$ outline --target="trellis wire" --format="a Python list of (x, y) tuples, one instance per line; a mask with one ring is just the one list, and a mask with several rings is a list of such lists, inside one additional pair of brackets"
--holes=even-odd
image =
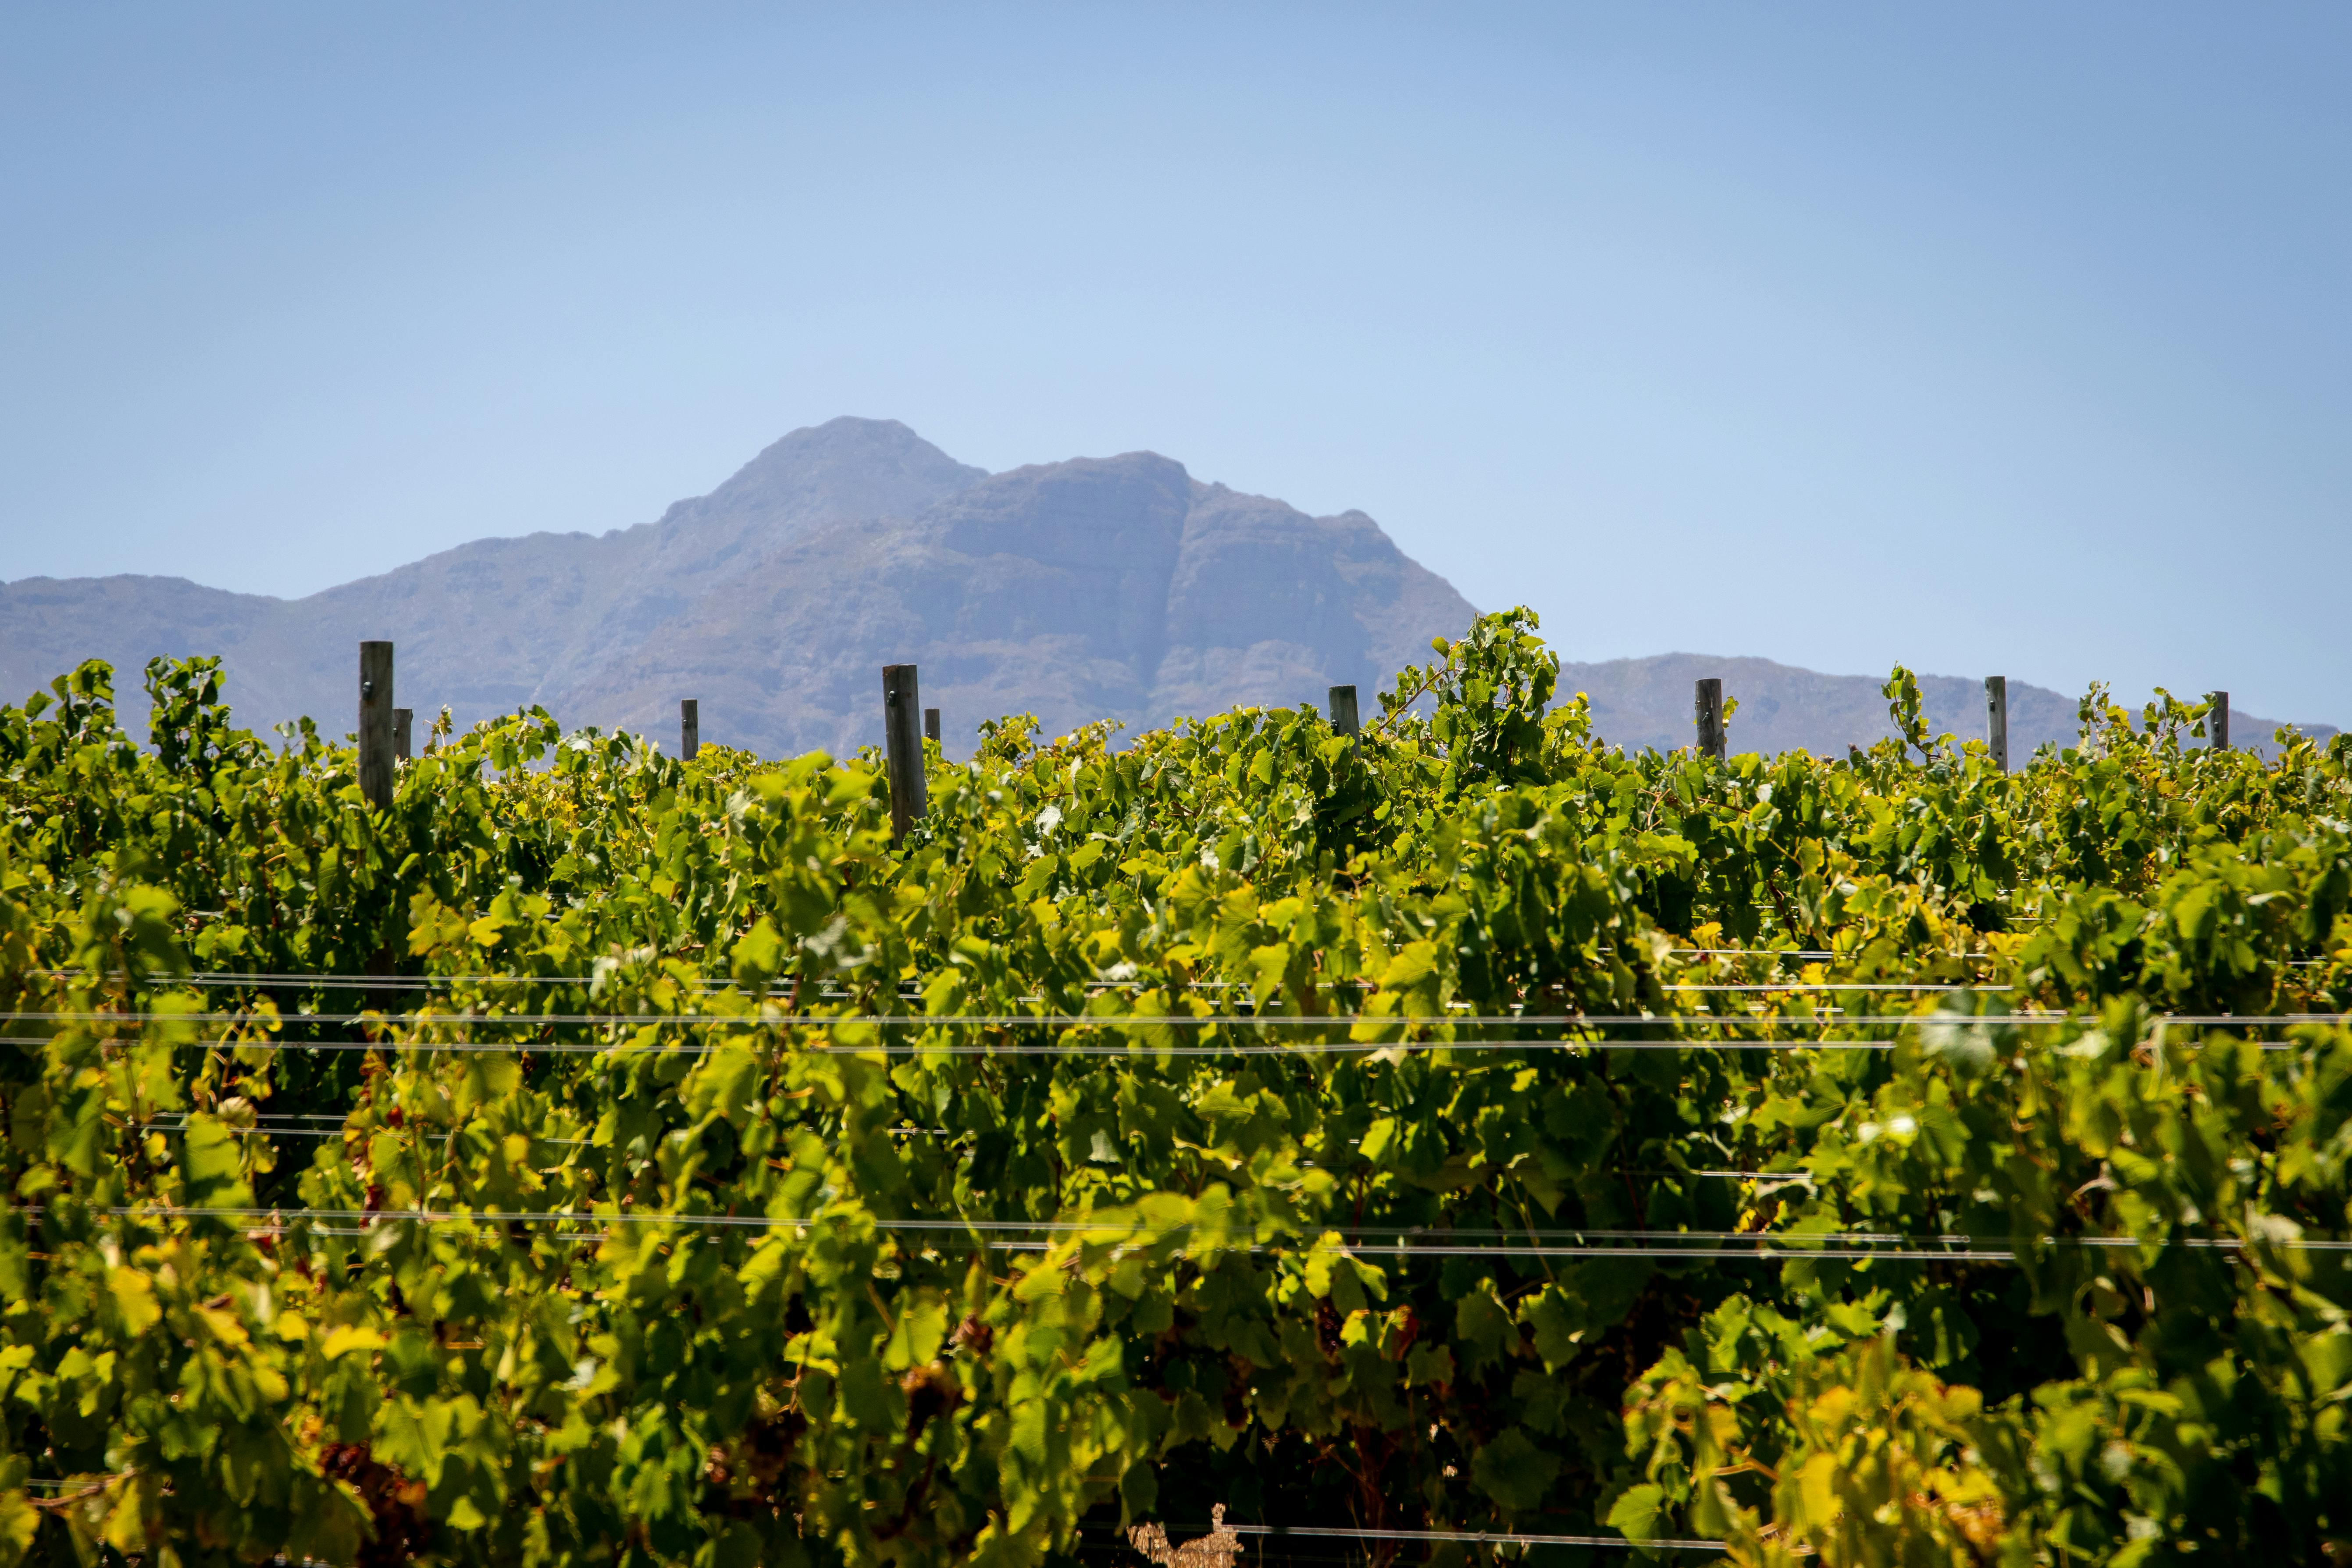
[[(100, 1007), (0, 1013), (7, 1023), (247, 1023), (283, 1025), (499, 1025), (503, 1027), (579, 1027), (583, 1025), (628, 1025), (633, 1027), (813, 1027), (866, 1025), (908, 1031), (955, 1026), (959, 1030), (1110, 1030), (1114, 1027), (1167, 1027), (1171, 1030), (1329, 1030), (1364, 1023), (1388, 1027), (1558, 1030), (1629, 1025), (1663, 1030), (1679, 1024), (1718, 1028), (1735, 1025), (1821, 1025), (1831, 1022), (1853, 1025), (1911, 1025), (1915, 1023), (2013, 1023), (2041, 1027), (2096, 1021), (2076, 1013), (1845, 1013), (1828, 1007), (1820, 1018), (1786, 1018), (1752, 1013), (124, 1013)], [(2237, 1013), (2229, 1023), (2336, 1023), (2336, 1013)]]
[[(1115, 1045), (1030, 1044), (964, 1045), (865, 1044), (793, 1052), (797, 1055), (979, 1058), (1024, 1057), (1131, 1058), (1163, 1055), (1189, 1058), (1371, 1055), (1391, 1051), (1419, 1055), (1448, 1050), (1471, 1052), (1708, 1049), (1758, 1051), (1795, 1051), (1811, 1049), (1893, 1050), (1897, 1042), (1838, 1039), (1810, 1041), (1601, 1040), (1480, 1040), (1448, 1042), (1301, 1042), (1280, 1044), (1153, 1045), (1131, 1042)], [(734, 1044), (459, 1041), (288, 1041), (262, 1038), (217, 1038), (162, 1043), (171, 1049), (253, 1050), (276, 1054), (304, 1051), (380, 1052), (389, 1055), (547, 1055), (705, 1057), (737, 1047)], [(43, 1045), (55, 1037), (4, 1036), (0, 1044)]]
[[(1636, 1542), (1629, 1538), (1508, 1531), (1421, 1531), (1370, 1527), (1264, 1524), (1244, 1524), (1224, 1521), (1220, 1528), (1238, 1535), (1411, 1542), (1541, 1546), (1546, 1545), (1680, 1551), (1725, 1551), (1728, 1545), (1725, 1542), (1691, 1538), (1657, 1538)], [(1177, 1531), (1196, 1531), (1206, 1535), (1212, 1527), (1197, 1525), (1163, 1526)]]
[[(1159, 1045), (1135, 1041), (1105, 1045), (1013, 1043), (971, 1045), (851, 1043), (792, 1050), (788, 1055), (917, 1058), (1195, 1058), (1402, 1055), (1426, 1056), (1437, 1053), (1570, 1053), (1586, 1051), (1664, 1051), (1796, 1052), (1811, 1050), (1893, 1051), (1897, 1041), (1842, 1038), (1802, 1040), (1639, 1039), (1602, 1036), (1597, 1038), (1429, 1041), (1315, 1041), (1267, 1044)], [(741, 1044), (549, 1041), (283, 1040), (262, 1037), (221, 1037), (160, 1042), (166, 1049), (245, 1051), (279, 1054), (310, 1051), (425, 1055), (562, 1056), (700, 1058), (736, 1048)], [(2269, 1052), (2297, 1049), (2294, 1040), (2253, 1038), (2240, 1041)], [(0, 1036), (0, 1044), (40, 1047), (57, 1037)]]
[[(184, 977), (155, 976), (145, 989), (239, 987), (401, 990), (429, 990), (461, 984), (593, 984), (595, 976), (478, 975), (440, 976), (362, 975), (202, 972)], [(1854, 992), (1919, 994), (1955, 993), (1989, 994), (2014, 992), (2014, 985), (1940, 982), (1730, 982), (1677, 981), (1659, 987), (1665, 992), (1796, 993)], [(659, 983), (681, 985), (707, 994), (734, 992), (736, 981), (706, 976), (686, 981), (658, 975)], [(1080, 990), (1143, 989), (1141, 982), (1081, 982)], [(1243, 982), (1192, 983), (1192, 989), (1240, 989)], [(1324, 981), (1319, 984), (1361, 990), (1370, 987), (1371, 982)], [(76, 978), (83, 972), (53, 970), (37, 972), (49, 978)]]
[[(1536, 1241), (1514, 1246), (1408, 1241), (1414, 1234), (1447, 1234), (1371, 1227), (1334, 1227), (1328, 1233), (1345, 1236), (1353, 1228), (1359, 1240), (1333, 1249), (1352, 1256), (1522, 1258), (1642, 1258), (1780, 1262), (1826, 1260), (2017, 1262), (2017, 1249), (1979, 1247), (1969, 1236), (1911, 1237), (1895, 1233), (1792, 1233), (1580, 1231), (1468, 1233), (1600, 1237), (1601, 1245)], [(585, 1223), (751, 1230), (813, 1229), (827, 1222), (808, 1216), (693, 1215), (636, 1212), (368, 1210), (182, 1205), (114, 1205), (104, 1210), (110, 1216), (134, 1219), (188, 1218), (290, 1220), (486, 1226)], [(1077, 1235), (1120, 1232), (1133, 1222), (1114, 1220), (1035, 1221), (857, 1216), (879, 1231), (980, 1236)], [(2106, 1250), (2147, 1247), (2237, 1252), (2250, 1245), (2237, 1237), (2057, 1237), (2038, 1238), (2029, 1245)], [(2352, 1251), (2352, 1239), (2294, 1237), (2271, 1243), (2282, 1250), (2326, 1253)], [(1277, 1257), (1322, 1250), (1316, 1243), (1286, 1246), (1237, 1241), (1215, 1249)], [(1634, 1238), (1720, 1240), (1744, 1235), (1754, 1237), (1752, 1246), (1622, 1246)], [(985, 1242), (1005, 1250), (1048, 1250), (1049, 1242)], [(552, 1237), (559, 1240), (607, 1240), (604, 1231)], [(31, 1215), (46, 1215), (47, 1205), (27, 1204), (13, 1211)], [(1815, 1239), (1861, 1245), (1788, 1247)], [(1172, 1237), (1195, 1228), (1181, 1223), (1160, 1234)]]
[[(1411, 1042), (1309, 1042), (1277, 1045), (1058, 1045), (940, 1046), (867, 1044), (793, 1052), (801, 1056), (1093, 1058), (1130, 1059), (1165, 1056), (1182, 1058), (1364, 1056), (1391, 1052), (1422, 1056), (1448, 1051), (1470, 1053), (1703, 1050), (1774, 1052), (1816, 1050), (1893, 1051), (1899, 1042), (1845, 1039), (1784, 1041), (1635, 1040), (1605, 1037), (1592, 1040)], [(267, 1039), (212, 1039), (165, 1043), (168, 1049), (247, 1050), (275, 1054), (316, 1051), (423, 1055), (708, 1057), (735, 1047), (730, 1045), (550, 1042), (278, 1041)], [(2294, 1050), (2295, 1041), (2245, 1040), (2267, 1052)], [(0, 1044), (37, 1045), (48, 1043), (49, 1037), (0, 1037)]]
[(1661, 1538), (1637, 1542), (1625, 1539), (1580, 1535), (1396, 1530), (1359, 1527), (1243, 1525), (1228, 1523), (1225, 1528), (1239, 1534), (1440, 1543), (1454, 1542), (1503, 1545), (1555, 1545), (1688, 1551), (1718, 1551), (1727, 1549), (1727, 1542), (1693, 1538)]
[[(954, 1026), (963, 1030), (1136, 1030), (1136, 1026), (1171, 1030), (1331, 1030), (1360, 1025), (1433, 1030), (1437, 1027), (1523, 1027), (1528, 1030), (1588, 1030), (1591, 1027), (1801, 1027), (1837, 1023), (1853, 1027), (1955, 1027), (1961, 1024), (2037, 1031), (2098, 1023), (2096, 1013), (1848, 1013), (1826, 1007), (1819, 1016), (1780, 1016), (1776, 1013), (123, 1013), (120, 1011), (29, 1011), (0, 1014), (5, 1023), (238, 1023), (270, 1025), (500, 1025), (505, 1027), (575, 1027), (584, 1025), (631, 1025), (635, 1027), (840, 1027), (856, 1024), (909, 1031)], [(2147, 1023), (2223, 1028), (2264, 1023), (2352, 1023), (2352, 1013), (2155, 1013)]]

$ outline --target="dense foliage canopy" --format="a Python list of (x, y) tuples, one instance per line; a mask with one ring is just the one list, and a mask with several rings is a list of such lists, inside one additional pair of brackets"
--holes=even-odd
[[(1131, 1561), (1130, 1525), (1337, 1527), (1359, 1557), (1468, 1561), (1523, 1551), (1381, 1532), (1578, 1535), (1747, 1563), (2150, 1563), (2191, 1553), (2307, 1562), (2352, 1535), (2352, 757), (2284, 735), (2275, 760), (2196, 744), (2202, 710), (2165, 699), (2136, 717), (2091, 694), (2079, 746), (2001, 773), (1980, 746), (1926, 733), (1907, 674), (1887, 685), (1901, 740), (1833, 761), (1611, 751), (1521, 613), (1487, 618), (1400, 680), (1360, 738), (1306, 710), (1242, 710), (1131, 738), (995, 723), (968, 763), (929, 757), (929, 815), (897, 846), (875, 759), (667, 758), (637, 737), (565, 732), (538, 711), (434, 741), (371, 810), (346, 745), (234, 730), (211, 660), (153, 665), (144, 744), (125, 731), (101, 664), (0, 715), (0, 1562), (667, 1563)], [(1308, 1549), (1296, 1537), (1246, 1536), (1252, 1559)]]

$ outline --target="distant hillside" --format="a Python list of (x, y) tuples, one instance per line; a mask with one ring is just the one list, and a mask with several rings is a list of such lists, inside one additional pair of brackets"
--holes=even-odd
[(395, 641), (397, 700), (423, 714), (448, 705), (461, 725), (530, 703), (544, 704), (572, 724), (610, 721), (574, 703), (575, 689), (713, 589), (757, 570), (759, 563), (794, 538), (849, 521), (914, 513), (985, 477), (984, 471), (957, 464), (898, 424), (843, 419), (778, 440), (709, 496), (675, 504), (658, 521), (601, 535), (544, 533), (477, 541), (385, 574), (293, 601), (231, 594), (165, 578), (28, 579), (0, 587), (0, 690), (20, 695), (90, 656), (109, 658), (130, 692), (149, 657), (213, 652), (226, 658), (230, 700), (243, 721), (259, 727), (308, 713), (332, 734), (350, 728), (356, 705), (356, 642), (373, 637)]
[[(635, 729), (672, 740), (679, 698), (698, 699), (704, 737), (781, 754), (816, 747), (840, 753), (879, 740), (879, 666), (919, 663), (925, 704), (942, 708), (951, 753), (969, 743), (981, 720), (1028, 710), (1056, 732), (1104, 717), (1139, 727), (1244, 703), (1319, 702), (1329, 684), (1356, 683), (1366, 698), (1436, 636), (1460, 633), (1475, 611), (1447, 583), (1409, 558), (1361, 511), (1320, 518), (1192, 478), (1179, 463), (1148, 452), (988, 473), (956, 462), (897, 422), (844, 418), (786, 435), (715, 490), (630, 530), (483, 540), (296, 601), (236, 594), (169, 578), (28, 579), (0, 585), (0, 692), (16, 700), (88, 657), (109, 659), (129, 705), (151, 656), (223, 655), (238, 718), (257, 729), (307, 713), (335, 735), (353, 722), (356, 642), (382, 637), (397, 644), (397, 700), (425, 717), (447, 705), (459, 725), (535, 702), (568, 724)], [(1741, 704), (1730, 731), (1735, 750), (1836, 752), (1889, 732), (1876, 678), (1825, 676), (1756, 659), (1675, 655), (1565, 668), (1562, 692), (1589, 691), (1602, 736), (1625, 746), (1688, 744), (1692, 679), (1718, 674)], [(2011, 680), (2012, 747), (2074, 738), (2074, 700)], [(1982, 733), (1977, 681), (1923, 679), (1931, 721), (1965, 737)], [(2234, 731), (2248, 742), (2270, 734), (2272, 721), (2238, 715)]]
[(425, 714), (448, 705), (459, 725), (537, 702), (565, 721), (674, 735), (678, 698), (698, 699), (703, 736), (778, 753), (877, 742), (881, 664), (919, 662), (926, 704), (944, 709), (952, 744), (984, 719), (1026, 709), (1057, 731), (1106, 716), (1138, 726), (1235, 705), (1318, 699), (1333, 682), (1372, 688), (1437, 635), (1459, 632), (1475, 612), (1447, 584), (1409, 559), (1361, 512), (1325, 518), (1192, 479), (1179, 463), (1148, 453), (1023, 468), (995, 476), (956, 463), (898, 423), (845, 418), (787, 435), (709, 496), (674, 505), (658, 522), (598, 536), (545, 533), (481, 541), (298, 601), (241, 595), (165, 578), (29, 579), (0, 586), (0, 689), (18, 697), (88, 657), (109, 658), (129, 694), (151, 656), (221, 653), (239, 719), (257, 727), (308, 713), (339, 734), (355, 708), (355, 643), (378, 637), (397, 644), (396, 700)]
[[(1687, 746), (1694, 737), (1694, 682), (1704, 676), (1722, 678), (1726, 695), (1739, 700), (1727, 734), (1730, 750), (1772, 752), (1796, 748), (1832, 756), (1895, 734), (1880, 689), (1885, 678), (1826, 675), (1763, 659), (1675, 653), (1643, 658), (1562, 666), (1559, 687), (1564, 695), (1582, 690), (1591, 698), (1596, 731), (1607, 740), (1628, 748)], [(2074, 745), (2078, 736), (2078, 700), (2011, 677), (2007, 686), (2011, 752), (2021, 763), (2039, 744)], [(1963, 741), (1986, 737), (1986, 714), (1982, 679), (1919, 676), (1924, 715), (1932, 732), (1949, 733)], [(2232, 743), (2269, 753), (2278, 721), (2250, 714), (2231, 704)], [(2320, 737), (2337, 732), (2331, 726), (2306, 723), (2299, 728)]]

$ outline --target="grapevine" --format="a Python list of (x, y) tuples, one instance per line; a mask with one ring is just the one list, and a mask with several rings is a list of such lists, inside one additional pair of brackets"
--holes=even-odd
[(1363, 1559), (1492, 1552), (1430, 1536), (1546, 1533), (1743, 1563), (2144, 1563), (2189, 1552), (2313, 1562), (2352, 1542), (2352, 742), (2280, 734), (2275, 759), (2202, 746), (2197, 704), (2084, 702), (2080, 741), (2003, 772), (1979, 744), (1928, 733), (1908, 671), (1887, 682), (1895, 739), (1842, 759), (1618, 751), (1604, 743), (1524, 610), (1439, 642), (1352, 737), (1307, 710), (1242, 710), (1131, 736), (995, 721), (965, 762), (928, 751), (929, 814), (896, 844), (877, 758), (768, 760), (706, 742), (693, 762), (530, 711), (431, 739), (382, 810), (362, 797), (353, 752), (305, 722), (268, 738), (235, 728), (215, 660), (151, 664), (143, 737), (93, 663), (0, 715), (0, 1568), (21, 1563), (1045, 1563), (1206, 1536), (1249, 1560), (1289, 1550), (1261, 1525), (1346, 1529)]

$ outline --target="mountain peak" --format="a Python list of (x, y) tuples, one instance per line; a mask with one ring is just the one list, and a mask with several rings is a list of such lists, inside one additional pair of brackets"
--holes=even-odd
[(706, 735), (777, 753), (819, 744), (841, 752), (875, 739), (874, 666), (920, 660), (929, 698), (961, 732), (998, 713), (1033, 710), (1058, 730), (1103, 717), (1148, 725), (1178, 712), (1318, 698), (1331, 682), (1375, 683), (1436, 632), (1457, 632), (1473, 613), (1449, 585), (1398, 553), (1373, 524), (1349, 531), (1270, 500), (1197, 483), (1180, 462), (1149, 450), (1020, 468), (998, 476), (956, 461), (899, 421), (850, 416), (789, 431), (707, 494), (676, 503), (656, 521), (598, 537), (545, 532), (472, 542), (295, 603), (205, 594), (185, 584), (31, 583), (0, 592), (0, 682), (23, 692), (93, 654), (134, 671), (152, 654), (224, 653), (238, 718), (256, 726), (307, 712), (336, 734), (349, 722), (351, 639), (383, 636), (398, 644), (397, 700), (425, 714), (447, 703), (461, 725), (527, 703), (544, 704), (568, 724), (666, 731), (685, 696), (701, 701)]
[[(1354, 683), (1362, 696), (1474, 614), (1452, 586), (1409, 558), (1363, 511), (1311, 517), (1276, 500), (1194, 479), (1180, 462), (1148, 450), (1013, 468), (997, 476), (956, 461), (898, 420), (844, 417), (790, 431), (708, 494), (676, 504), (658, 521), (597, 537), (554, 532), (482, 540), (296, 602), (242, 595), (164, 578), (33, 579), (0, 586), (0, 692), (15, 698), (93, 656), (112, 662), (126, 693), (151, 656), (224, 655), (237, 719), (254, 728), (307, 713), (335, 735), (351, 722), (354, 640), (383, 636), (398, 644), (397, 700), (425, 716), (447, 703), (459, 724), (540, 702), (566, 722), (673, 734), (679, 699), (698, 700), (704, 736), (775, 753), (820, 745), (840, 752), (878, 739), (877, 664), (920, 662), (926, 704), (941, 708), (951, 738), (1003, 713), (1034, 710), (1055, 731), (1104, 717), (1143, 725), (1247, 703), (1318, 702), (1329, 684)], [(1735, 747), (1837, 750), (1888, 732), (1877, 683), (1742, 659), (1679, 655), (1563, 668), (1560, 691), (1590, 691), (1598, 733), (1620, 744), (1687, 745), (1692, 679), (1715, 675), (1741, 700)], [(2011, 682), (2011, 748), (2073, 737), (2073, 702)], [(1981, 709), (1975, 682), (1922, 677), (1930, 721), (1969, 734)], [(2239, 715), (2240, 731), (2259, 737), (2270, 723)]]
[(988, 477), (985, 470), (959, 463), (898, 421), (841, 416), (817, 426), (799, 427), (776, 440), (698, 503), (680, 503), (704, 511), (799, 510), (812, 505), (843, 514), (904, 515)]
[(824, 460), (865, 455), (894, 455), (950, 463), (946, 454), (898, 420), (842, 416), (818, 425), (800, 426), (777, 438), (744, 466), (747, 470), (779, 462)]

